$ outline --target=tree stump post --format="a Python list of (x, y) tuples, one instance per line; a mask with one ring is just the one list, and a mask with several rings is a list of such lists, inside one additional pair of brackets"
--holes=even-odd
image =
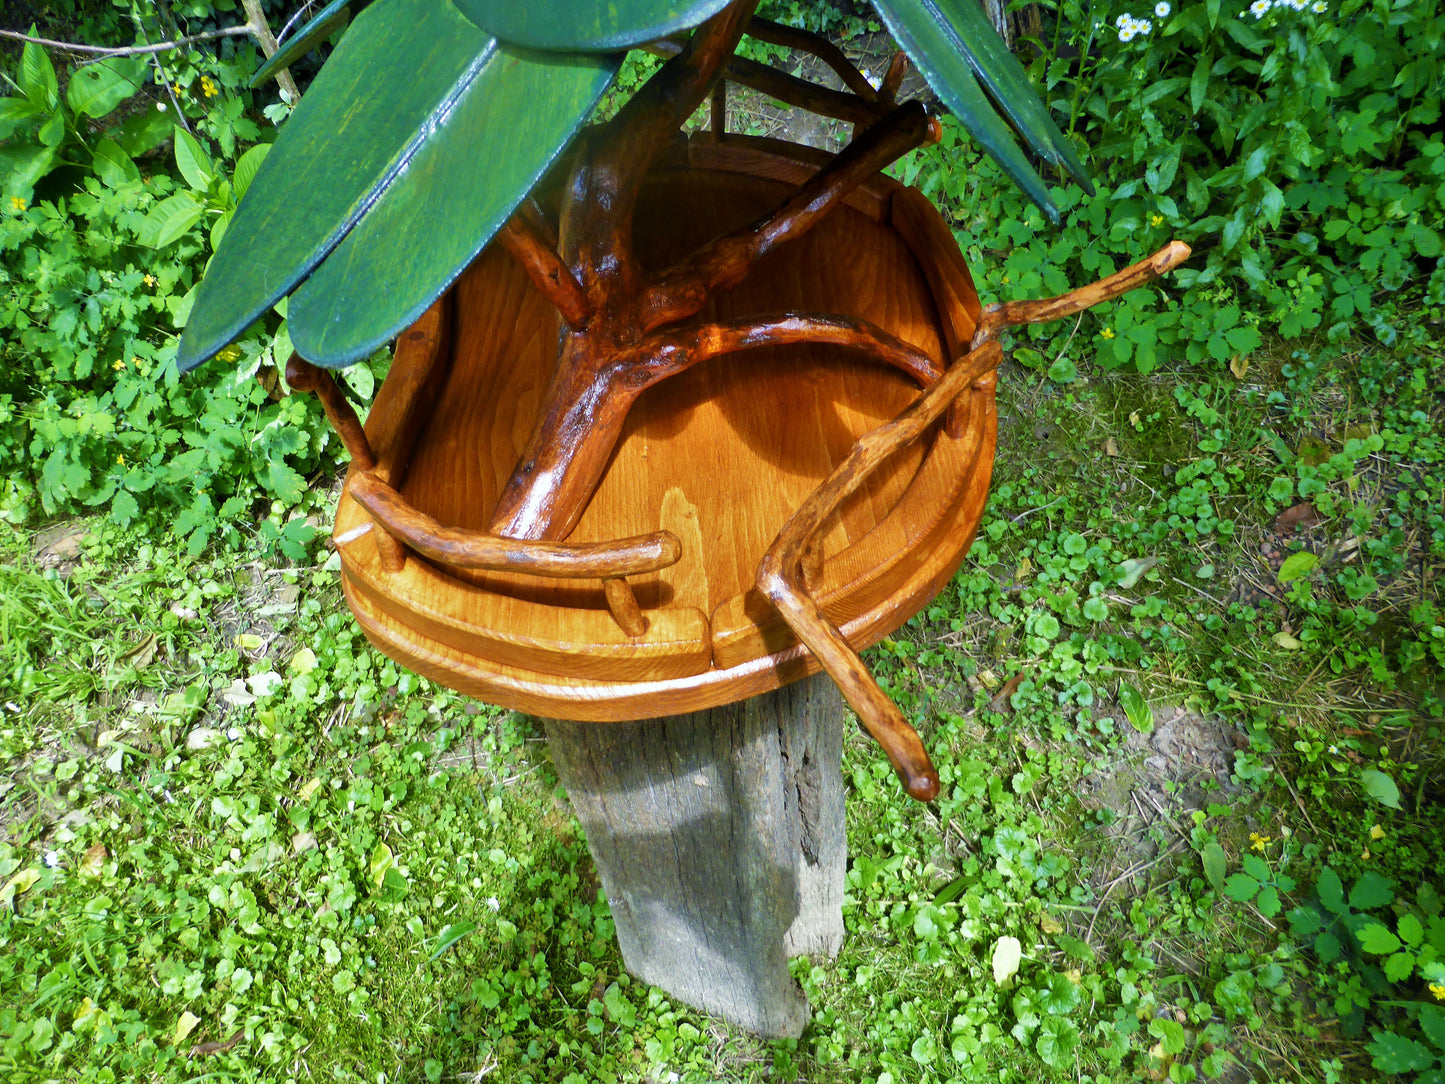
[(842, 904), (846, 855), (841, 761), (843, 704), (836, 686), (822, 674), (748, 700), (698, 712), (636, 722), (603, 725), (543, 720), (554, 762), (584, 831), (609, 902), (625, 964), (633, 975), (708, 1013), (766, 1038), (798, 1037), (810, 1017), (808, 1002), (786, 967), (790, 956), (835, 954), (843, 941)]

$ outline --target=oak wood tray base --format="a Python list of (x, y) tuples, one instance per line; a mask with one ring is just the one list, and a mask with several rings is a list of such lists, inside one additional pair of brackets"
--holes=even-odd
[[(624, 721), (705, 709), (766, 692), (820, 668), (754, 585), (760, 558), (785, 523), (865, 433), (897, 416), (921, 394), (915, 377), (851, 349), (810, 343), (756, 348), (708, 361), (646, 390), (633, 406), (606, 473), (567, 542), (603, 542), (669, 530), (681, 543), (681, 558), (669, 567), (628, 578), (645, 622), (640, 635), (628, 635), (610, 610), (602, 581), (518, 575), (446, 566), (409, 553), (404, 563), (348, 488), (340, 501), (334, 530), (346, 599), (372, 643), (403, 665), (467, 694), (533, 715), (589, 722)], [(494, 243), (403, 338), (365, 426), (376, 473), (418, 511), (447, 526), (484, 531), (532, 429), (556, 359), (560, 317), (508, 252)], [(877, 642), (925, 605), (957, 570), (980, 520), (992, 468), (997, 427), (991, 375), (969, 387), (922, 440), (898, 452), (837, 510), (821, 531), (821, 555), (809, 564), (808, 587), (856, 650)], [(803, 237), (766, 257), (742, 284), (712, 300), (702, 315), (722, 322), (797, 312), (864, 318), (931, 357), (941, 371), (967, 350), (981, 315), (973, 284), (948, 228), (921, 194), (879, 175)], [(710, 238), (764, 214), (819, 166), (816, 151), (730, 135), (719, 142), (693, 140), (660, 157), (638, 202), (634, 241), (645, 268), (667, 266)]]

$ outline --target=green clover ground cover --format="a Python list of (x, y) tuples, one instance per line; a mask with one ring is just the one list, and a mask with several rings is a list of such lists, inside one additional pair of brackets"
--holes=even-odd
[[(211, 372), (179, 382), (167, 368), (189, 292), (282, 105), (242, 90), (256, 54), (236, 40), (162, 60), (194, 140), (154, 124), (165, 90), (153, 86), (108, 114), (32, 54), (1, 136), (8, 161), (40, 161), (54, 147), (68, 161), (0, 205), (5, 363), (0, 380), (0, 649), (0, 1068), (13, 1080), (1048, 1080), (1440, 1080), (1445, 1068), (1440, 736), (1445, 668), (1441, 309), (1440, 12), (1428, 3), (1202, 3), (1059, 5), (1033, 72), (1102, 174), (1099, 199), (1055, 191), (1066, 222), (1052, 232), (954, 134), (899, 166), (949, 213), (985, 291), (1027, 297), (1092, 279), (1179, 235), (1199, 252), (1188, 273), (1087, 315), (1075, 326), (1021, 332), (1000, 384), (1001, 438), (993, 492), (973, 553), (941, 598), (871, 654), (870, 663), (924, 733), (946, 784), (934, 807), (901, 802), (889, 768), (860, 734), (845, 747), (850, 849), (845, 946), (836, 961), (796, 961), (816, 1018), (800, 1042), (768, 1046), (714, 1024), (622, 974), (605, 901), (533, 726), (408, 676), (371, 650), (346, 613), (322, 547), (337, 451), (313, 403), (284, 395), (273, 371), (288, 350), (283, 311), (267, 316)], [(79, 561), (21, 527), (58, 514), (83, 515)], [(790, 2), (780, 16), (828, 29), (861, 29), (856, 14)], [(363, 406), (386, 360), (346, 373)], [(127, 30), (114, 14), (88, 17), (102, 35)]]

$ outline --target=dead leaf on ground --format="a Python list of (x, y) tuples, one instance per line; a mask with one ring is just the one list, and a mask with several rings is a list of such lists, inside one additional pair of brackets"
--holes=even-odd
[(989, 709), (997, 711), (1006, 711), (1010, 709), (1010, 698), (1025, 678), (1025, 674), (1021, 672), (1009, 678), (989, 702)]
[(104, 862), (108, 855), (107, 850), (103, 843), (96, 843), (85, 851), (77, 871), (83, 877), (97, 877), (101, 875)]
[(1249, 367), (1249, 357), (1236, 354), (1232, 356), (1229, 365), (1230, 370), (1236, 378), (1242, 380), (1248, 371)]
[(1105, 454), (1109, 457), (1118, 457), (1120, 453), (1117, 444), (1112, 436), (1105, 439)]
[(238, 1044), (244, 1035), (244, 1028), (237, 1031), (223, 1042), (210, 1042), (199, 1044), (191, 1049), (190, 1057), (207, 1056), (227, 1052)]
[(1287, 537), (1323, 523), (1324, 519), (1310, 502), (1301, 502), (1281, 512), (1274, 521), (1274, 532), (1280, 536)]
[(78, 562), (81, 555), (80, 546), (89, 533), (85, 523), (70, 522), (58, 524), (37, 533), (34, 542), (34, 553), (38, 564), (43, 568), (56, 568)]

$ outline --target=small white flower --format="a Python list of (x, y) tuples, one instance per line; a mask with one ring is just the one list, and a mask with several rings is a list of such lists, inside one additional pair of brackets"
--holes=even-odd
[(1139, 33), (1145, 35), (1149, 34), (1152, 29), (1152, 23), (1148, 20), (1140, 20), (1138, 24)]
[(1133, 20), (1132, 14), (1126, 13), (1119, 16), (1116, 20), (1116, 27), (1121, 31), (1126, 29)]
[(50, 850), (45, 853), (44, 858), (45, 865), (52, 869), (59, 868), (60, 864), (60, 856), (56, 851)]
[(1269, 12), (1271, 5), (1271, 0), (1254, 0), (1250, 5), (1249, 10), (1257, 20), (1262, 18)]
[(1162, 19), (1167, 17), (1171, 11), (1171, 5), (1165, 0), (1161, 0), (1155, 5), (1154, 12), (1156, 17)]
[(1119, 31), (1118, 37), (1120, 42), (1126, 43), (1132, 40), (1135, 35), (1135, 31), (1131, 25)]
[(1328, 6), (1325, 0), (1316, 0), (1311, 9), (1317, 14), (1323, 14), (1328, 10)]
[(499, 900), (495, 897), (490, 897), (485, 901), (487, 906), (495, 913), (499, 911), (500, 907)]

